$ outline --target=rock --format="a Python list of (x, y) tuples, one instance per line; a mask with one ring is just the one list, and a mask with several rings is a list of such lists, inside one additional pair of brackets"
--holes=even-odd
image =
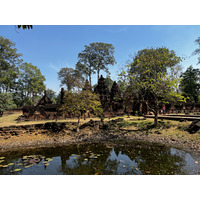
[(194, 120), (190, 125), (187, 130), (190, 134), (193, 134), (197, 132), (200, 128), (200, 120)]
[(153, 133), (158, 134), (163, 134), (159, 131), (156, 131)]

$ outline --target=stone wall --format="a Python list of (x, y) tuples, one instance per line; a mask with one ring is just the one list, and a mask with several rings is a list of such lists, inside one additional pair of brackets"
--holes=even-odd
[(0, 136), (4, 136), (2, 137), (8, 138), (12, 136), (18, 136), (24, 134), (29, 134), (36, 133), (45, 134), (51, 132), (55, 133), (58, 132), (63, 131), (61, 130), (75, 128), (77, 123), (75, 122), (47, 122), (49, 123), (42, 124), (24, 125), (13, 126), (5, 127), (0, 127)]

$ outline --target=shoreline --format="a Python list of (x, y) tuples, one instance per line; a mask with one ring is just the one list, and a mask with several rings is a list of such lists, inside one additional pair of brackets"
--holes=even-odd
[[(175, 122), (169, 125), (167, 121), (164, 123), (160, 120), (161, 127), (153, 128), (148, 125), (152, 123), (151, 119), (147, 120), (142, 120), (138, 118), (127, 120), (121, 118), (116, 119), (105, 122), (106, 127), (103, 128), (99, 121), (91, 120), (81, 125), (79, 134), (74, 131), (76, 126), (76, 122), (49, 122), (42, 124), (16, 126), (4, 127), (0, 130), (1, 134), (0, 139), (0, 153), (7, 151), (25, 149), (30, 148), (34, 148), (66, 145), (84, 143), (107, 142), (111, 142), (115, 140), (120, 140), (135, 141), (153, 143), (161, 145), (165, 145), (171, 147), (188, 151), (200, 152), (200, 137), (198, 132), (194, 134), (190, 134), (183, 129), (184, 127), (188, 126), (189, 122)], [(181, 131), (179, 126), (181, 126)]]
[(14, 136), (11, 138), (17, 142), (7, 142), (3, 144), (5, 145), (1, 145), (0, 149), (0, 153), (2, 152), (18, 150), (25, 149), (31, 149), (45, 147), (61, 146), (66, 145), (86, 143), (112, 142), (116, 140), (124, 140), (128, 141), (145, 142), (153, 144), (161, 145), (165, 145), (169, 147), (180, 149), (185, 151), (189, 151), (200, 152), (200, 146), (199, 142), (185, 141), (176, 140), (172, 138), (167, 138), (159, 135), (152, 134), (146, 135), (145, 133), (137, 132), (133, 134), (130, 131), (120, 130), (116, 132), (111, 130), (112, 131), (108, 131), (96, 133), (90, 133), (90, 134), (83, 132), (79, 132), (81, 133), (77, 134), (73, 132), (69, 135), (69, 131), (67, 135), (59, 134), (55, 136), (45, 137), (41, 140), (35, 140), (35, 138), (33, 138), (38, 136), (38, 134), (34, 136), (32, 135), (26, 136), (33, 139), (32, 141), (26, 141), (27, 137), (25, 136), (21, 136), (20, 140), (21, 140), (25, 139), (24, 141), (20, 143), (19, 140), (15, 140), (18, 138), (20, 137)]

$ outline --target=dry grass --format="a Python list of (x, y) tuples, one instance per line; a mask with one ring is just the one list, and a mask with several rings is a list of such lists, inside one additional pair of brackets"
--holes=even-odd
[[(164, 138), (178, 140), (184, 142), (186, 141), (191, 142), (189, 141), (195, 142), (199, 142), (200, 144), (200, 130), (198, 131), (194, 134), (189, 134), (189, 131), (188, 133), (187, 129), (190, 125), (192, 123), (191, 121), (187, 121), (181, 122), (173, 120), (162, 120), (164, 121), (159, 120), (158, 127), (155, 127), (153, 126), (154, 120), (155, 119), (149, 118), (145, 120), (136, 120), (126, 121), (124, 126), (123, 129), (128, 130), (133, 130), (133, 134), (136, 130), (137, 133), (148, 133), (149, 135), (156, 136), (154, 137), (160, 136)], [(126, 123), (130, 123), (130, 126)]]
[[(24, 125), (41, 124), (48, 122), (55, 122), (55, 120), (49, 120), (33, 121), (23, 121), (19, 123), (17, 122), (17, 118), (21, 115), (22, 115), (21, 111), (20, 113), (16, 113), (11, 115), (1, 117), (0, 120), (0, 127), (10, 126), (14, 125), (17, 126)], [(119, 118), (124, 118), (124, 120), (128, 120), (136, 118), (138, 118), (139, 117), (130, 116), (130, 118), (127, 117), (129, 116), (126, 116), (122, 117), (115, 117), (110, 119), (106, 118), (105, 117), (105, 121), (107, 121)], [(58, 122), (75, 122), (79, 121), (75, 118), (70, 118), (66, 119), (58, 120)], [(86, 120), (82, 119), (80, 120), (80, 124), (82, 124), (86, 122), (90, 121), (90, 119), (99, 121), (101, 119), (99, 118), (86, 118)]]
[[(148, 136), (154, 138), (165, 138), (171, 140), (173, 139), (182, 143), (189, 142), (196, 142), (200, 144), (200, 130), (195, 134), (188, 134), (187, 129), (191, 123), (188, 121), (182, 122), (170, 120), (159, 120), (158, 127), (153, 126), (154, 119), (150, 118), (143, 120), (137, 120), (144, 117), (137, 117), (131, 115), (129, 119), (127, 115), (123, 117), (117, 117), (109, 119), (110, 118), (105, 118), (105, 121), (110, 121), (112, 130), (117, 130), (117, 134), (121, 134), (118, 128), (126, 130), (131, 134), (135, 134)], [(9, 146), (10, 148), (28, 146), (35, 146), (48, 144), (52, 144), (56, 142), (73, 141), (73, 137), (66, 134), (55, 135), (45, 134), (38, 134), (32, 133), (34, 134), (25, 134), (17, 136), (13, 136), (5, 140), (4, 137), (0, 137), (0, 146), (5, 146), (3, 147)], [(55, 120), (32, 121), (26, 122), (17, 123), (16, 119), (21, 114), (17, 113), (19, 114), (14, 114), (0, 118), (0, 126), (22, 125), (35, 124), (39, 124), (49, 122), (55, 122)], [(70, 119), (63, 120), (58, 120), (58, 122), (77, 122), (77, 119)], [(120, 122), (112, 122), (112, 120), (118, 118), (124, 118), (124, 121)], [(85, 119), (81, 119), (81, 124), (88, 122), (91, 118)], [(98, 118), (92, 118), (93, 120), (101, 120)]]

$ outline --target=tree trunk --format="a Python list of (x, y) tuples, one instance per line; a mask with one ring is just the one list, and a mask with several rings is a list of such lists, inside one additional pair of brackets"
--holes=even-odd
[(98, 67), (97, 72), (97, 82), (99, 79), (100, 69)]
[(78, 121), (76, 129), (76, 132), (79, 132), (79, 128), (80, 120), (80, 116), (79, 114)]
[(154, 112), (155, 116), (154, 121), (154, 126), (157, 127), (158, 123), (158, 107), (159, 109), (158, 104), (158, 100), (156, 97), (155, 104), (156, 102), (155, 109), (155, 114)]
[(89, 81), (91, 87), (91, 72), (89, 75)]

